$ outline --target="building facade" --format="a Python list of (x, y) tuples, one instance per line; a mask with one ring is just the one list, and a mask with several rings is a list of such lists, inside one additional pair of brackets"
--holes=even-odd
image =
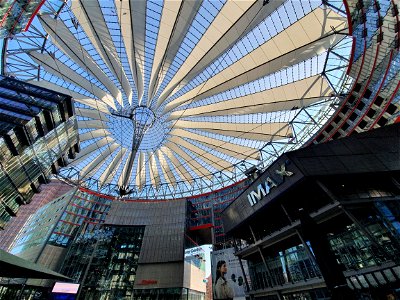
[[(128, 297), (139, 299), (151, 297), (167, 297), (173, 299), (204, 299), (206, 290), (205, 275), (205, 258), (195, 241), (188, 235), (190, 210), (187, 199), (168, 201), (146, 201), (134, 200), (122, 202), (111, 197), (80, 188), (72, 190), (40, 208), (27, 222), (16, 238), (12, 248), (11, 253), (31, 261), (39, 263), (54, 270), (58, 270), (81, 285), (79, 295), (82, 299)], [(11, 289), (18, 290), (23, 283), (27, 286), (24, 292), (26, 296), (41, 292), (44, 298), (48, 296), (54, 281), (29, 279), (25, 281), (17, 281), (11, 285), (1, 282)]]
[(217, 248), (222, 247), (227, 242), (224, 231), (223, 225), (221, 219), (221, 211), (237, 198), (237, 196), (249, 185), (250, 181), (248, 178), (237, 183), (222, 189), (188, 198), (187, 199), (191, 208), (189, 219), (190, 224), (189, 229), (189, 235), (200, 244), (213, 244)]
[(400, 38), (398, 1), (383, 0), (379, 1), (345, 0), (343, 3), (347, 12), (349, 35), (353, 37), (351, 56), (345, 73), (352, 78), (350, 90), (340, 96), (340, 101), (335, 112), (330, 119), (306, 144), (320, 143), (348, 136), (355, 132), (363, 132), (390, 124), (398, 122), (400, 114), (399, 73), (400, 52), (399, 54)]
[(39, 11), (41, 7), (45, 1), (43, 0), (11, 0), (7, 1), (0, 1), (0, 38), (5, 38), (12, 37), (22, 31), (26, 31), (29, 27), (33, 19)]
[(0, 249), (8, 251), (12, 246), (14, 240), (18, 234), (22, 229), (25, 223), (31, 215), (35, 214), (38, 209), (71, 190), (75, 188), (74, 187), (61, 181), (56, 179), (52, 179), (49, 183), (41, 186), (41, 192), (33, 196), (31, 201), (29, 205), (25, 205), (21, 206), (18, 212), (18, 217), (11, 218), (11, 220), (5, 226), (4, 230), (0, 231)]
[[(65, 257), (75, 241), (75, 239), (86, 237), (96, 231), (101, 224), (103, 224), (107, 213), (110, 209), (111, 203), (114, 198), (106, 195), (97, 194), (83, 188), (75, 188), (43, 206), (30, 216), (24, 226), (15, 239), (10, 252), (20, 257), (47, 267), (53, 270), (58, 270), (62, 269)], [(6, 294), (14, 300), (13, 296), (17, 295), (29, 297), (39, 292), (45, 300), (49, 298), (51, 289), (55, 282), (51, 280), (30, 279), (24, 280), (23, 279), (8, 281), (3, 278), (1, 284), (8, 288)], [(78, 273), (71, 278), (79, 277)], [(87, 251), (92, 250), (88, 248)]]
[(236, 239), (236, 254), (240, 259), (248, 261), (251, 286), (248, 294), (259, 299), (323, 299), (340, 295), (346, 299), (361, 297), (365, 299), (380, 299), (397, 291), (400, 286), (399, 231), (399, 176), (400, 172), (399, 147), (400, 125), (392, 125), (380, 129), (287, 153), (281, 157), (262, 174), (229, 206), (223, 212), (223, 223), (228, 234)]
[[(206, 291), (205, 264), (204, 252), (199, 245), (212, 242), (213, 237), (221, 244), (226, 242), (219, 213), (240, 194), (250, 181), (243, 181), (237, 184), (224, 189), (194, 197), (171, 200), (134, 200), (114, 201), (115, 198), (82, 188), (73, 188), (63, 195), (44, 205), (31, 215), (17, 235), (10, 250), (14, 254), (31, 261), (40, 263), (69, 277), (75, 282), (81, 284), (80, 297), (87, 299), (102, 297), (134, 297), (138, 299), (149, 297), (163, 297), (193, 299), (204, 299)], [(22, 284), (26, 284), (25, 296), (39, 291), (46, 297), (54, 282), (47, 280), (34, 280), (30, 279), (25, 282), (21, 280), (13, 283), (10, 289), (18, 290)]]
[(74, 157), (75, 151), (79, 151), (79, 141), (76, 121), (71, 97), (38, 87), (8, 77), (0, 76), (0, 83), (0, 177), (1, 194), (0, 203), (0, 228), (4, 228), (7, 221), (16, 214), (20, 206), (30, 202), (34, 194), (40, 191), (40, 185), (47, 182), (51, 174), (57, 172), (59, 167), (67, 164), (67, 154), (70, 158)]

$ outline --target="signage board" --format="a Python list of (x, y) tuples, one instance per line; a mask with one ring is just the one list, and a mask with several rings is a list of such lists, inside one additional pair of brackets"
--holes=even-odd
[[(234, 248), (229, 248), (220, 250), (211, 252), (211, 260), (213, 296), (214, 300), (231, 298), (237, 300), (245, 299), (245, 278), (240, 265), (239, 259), (234, 254)], [(246, 278), (249, 279), (247, 262), (243, 260), (242, 262), (244, 270), (246, 274)]]
[(53, 288), (52, 293), (72, 294), (77, 294), (80, 284), (70, 283), (60, 282), (56, 282)]

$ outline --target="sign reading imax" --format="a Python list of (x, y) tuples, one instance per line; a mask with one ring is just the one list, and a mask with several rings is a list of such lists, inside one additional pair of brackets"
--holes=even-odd
[(286, 168), (286, 163), (284, 163), (280, 165), (280, 169), (275, 170), (275, 173), (280, 176), (279, 180), (274, 179), (270, 177), (271, 176), (266, 177), (265, 181), (261, 183), (257, 186), (257, 189), (250, 192), (247, 196), (249, 202), (252, 207), (264, 197), (270, 193), (271, 189), (278, 186), (284, 182), (285, 177), (289, 177), (293, 175), (293, 172), (287, 171)]

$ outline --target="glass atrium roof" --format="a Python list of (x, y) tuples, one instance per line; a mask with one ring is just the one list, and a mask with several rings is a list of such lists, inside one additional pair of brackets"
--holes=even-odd
[(349, 83), (346, 72), (352, 40), (347, 36), (347, 21), (341, 1), (301, 1), (297, 0), (251, 1), (193, 1), (85, 0), (63, 1), (47, 1), (28, 31), (7, 41), (3, 73), (34, 84), (70, 95), (74, 98), (80, 135), (81, 151), (73, 161), (61, 171), (61, 175), (80, 182), (87, 187), (109, 194), (148, 198), (182, 197), (214, 190), (245, 178), (245, 171), (254, 166), (261, 170), (266, 167), (285, 151), (300, 147), (323, 125), (332, 113)]

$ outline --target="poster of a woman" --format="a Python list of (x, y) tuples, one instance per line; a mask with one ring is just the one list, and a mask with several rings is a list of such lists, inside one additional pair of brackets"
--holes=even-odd
[(225, 277), (227, 273), (227, 266), (225, 261), (223, 260), (219, 260), (216, 266), (216, 275), (214, 283), (214, 289), (213, 298), (217, 300), (228, 299), (233, 299), (234, 295), (234, 291)]

